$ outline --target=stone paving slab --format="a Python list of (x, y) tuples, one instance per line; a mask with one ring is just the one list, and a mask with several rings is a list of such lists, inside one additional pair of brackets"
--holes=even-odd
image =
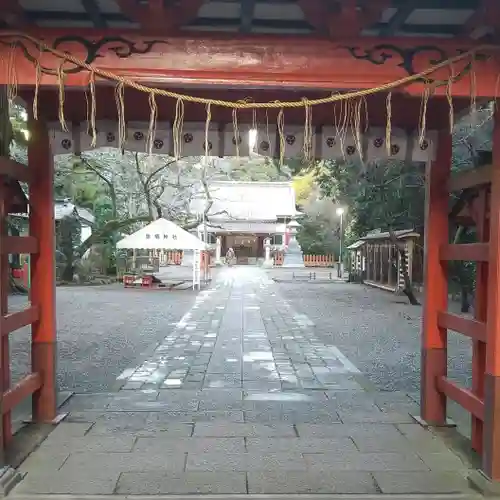
[(364, 472), (387, 471), (430, 471), (429, 467), (415, 454), (410, 452), (404, 453), (375, 453), (347, 452), (340, 454), (328, 453), (330, 454), (304, 454), (304, 458), (308, 466), (312, 469), (326, 471), (357, 471)]
[(133, 449), (134, 453), (140, 451), (153, 453), (161, 453), (162, 451), (166, 453), (174, 452), (205, 453), (211, 452), (220, 453), (241, 453), (245, 451), (245, 443), (244, 438), (240, 437), (228, 438), (201, 438), (197, 437), (179, 438), (165, 438), (156, 436), (154, 437), (139, 437), (136, 441)]
[(297, 435), (294, 426), (283, 424), (262, 424), (244, 423), (222, 422), (209, 423), (201, 422), (195, 425), (193, 436), (214, 437), (296, 437)]
[(470, 492), (467, 478), (457, 473), (449, 472), (382, 472), (372, 473), (382, 493), (393, 494), (413, 494), (417, 493), (436, 494), (440, 494), (460, 492)]
[(230, 472), (219, 473), (209, 472), (187, 472), (178, 474), (154, 473), (122, 473), (116, 487), (116, 493), (127, 495), (194, 494), (239, 494), (247, 493), (246, 477), (246, 473)]
[(119, 472), (114, 472), (108, 471), (98, 474), (87, 475), (81, 469), (68, 473), (68, 471), (30, 471), (21, 483), (17, 485), (14, 491), (15, 495), (32, 494), (56, 494), (87, 495), (98, 495), (102, 494), (107, 495), (114, 493), (120, 474)]
[(308, 437), (351, 437), (356, 440), (356, 438), (363, 440), (366, 437), (370, 437), (375, 436), (386, 439), (398, 439), (402, 435), (398, 428), (392, 424), (382, 424), (378, 423), (374, 424), (363, 423), (353, 424), (345, 424), (339, 423), (330, 425), (320, 424), (299, 424), (295, 425), (299, 437), (307, 438)]
[(186, 457), (186, 453), (175, 451), (164, 450), (162, 451), (157, 450), (153, 451), (139, 451), (127, 453), (90, 453), (86, 452), (78, 453), (72, 453), (60, 468), (59, 472), (71, 474), (79, 472), (83, 474), (87, 474), (91, 476), (95, 474), (100, 475), (107, 473), (111, 474), (127, 472), (147, 472), (151, 471), (155, 472), (166, 471), (181, 472), (185, 469)]
[(336, 439), (328, 438), (246, 438), (246, 448), (248, 452), (253, 453), (287, 452), (294, 453), (311, 453), (334, 452), (342, 453), (346, 451), (350, 451), (355, 452), (357, 449), (352, 439), (348, 438), (340, 438)]
[(302, 454), (298, 452), (294, 453), (289, 452), (283, 453), (270, 453), (266, 454), (258, 453), (251, 453), (229, 454), (214, 453), (188, 454), (186, 465), (186, 470), (213, 471), (244, 471), (267, 470), (281, 470), (294, 471), (306, 470), (307, 464)]
[(327, 474), (310, 471), (305, 472), (301, 471), (252, 471), (248, 473), (248, 492), (252, 494), (325, 494), (338, 493), (350, 494), (354, 493), (361, 494), (377, 493), (379, 491), (371, 474), (365, 473), (346, 473), (338, 472)]
[(135, 438), (131, 436), (123, 436), (119, 435), (111, 436), (86, 436), (78, 437), (74, 436), (66, 437), (58, 435), (49, 435), (39, 448), (42, 449), (52, 449), (59, 450), (63, 449), (72, 452), (130, 452), (135, 442)]

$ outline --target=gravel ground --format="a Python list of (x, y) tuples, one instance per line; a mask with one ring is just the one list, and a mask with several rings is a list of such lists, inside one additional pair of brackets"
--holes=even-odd
[[(163, 339), (194, 302), (195, 293), (189, 290), (171, 292), (123, 289), (121, 285), (93, 287), (61, 287), (57, 289), (58, 355), (58, 382), (60, 390), (69, 390), (77, 392), (98, 392), (112, 390), (116, 377), (136, 360), (140, 360), (142, 352), (154, 346)], [(26, 328), (10, 335), (12, 377), (13, 383), (30, 370), (30, 330)], [(10, 311), (23, 306), (27, 299), (17, 296), (12, 296), (10, 302)]]
[[(396, 296), (386, 292), (358, 284), (338, 283), (318, 284), (303, 282), (299, 283), (279, 283), (280, 291), (290, 302), (298, 312), (305, 314), (316, 324), (316, 335), (327, 344), (337, 346), (371, 381), (379, 390), (415, 392), (419, 392), (420, 358), (421, 307), (409, 305), (405, 297)], [(469, 340), (463, 336), (451, 333), (449, 337), (449, 376), (467, 386), (470, 386), (471, 360), (471, 348)], [(457, 304), (452, 303), (449, 309), (456, 310)]]

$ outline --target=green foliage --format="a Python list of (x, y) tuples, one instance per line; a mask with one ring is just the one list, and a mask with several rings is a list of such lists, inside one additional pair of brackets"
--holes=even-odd
[(399, 229), (415, 227), (422, 227), (424, 219), (424, 173), (422, 168), (402, 162), (380, 162), (364, 166), (358, 163), (343, 163), (332, 161), (325, 161), (316, 168), (316, 179), (323, 192), (337, 202), (346, 206), (350, 223), (348, 229), (352, 239), (359, 238), (375, 228), (388, 229)]
[(337, 256), (339, 248), (339, 239), (338, 228), (332, 230), (330, 219), (321, 214), (306, 214), (300, 221), (301, 227), (297, 235), (297, 240), (301, 246), (304, 254), (319, 255), (333, 254)]
[(295, 193), (296, 199), (296, 203), (301, 206), (305, 204), (310, 198), (313, 193), (316, 186), (314, 171), (309, 171), (302, 175), (294, 177), (293, 181), (293, 186)]

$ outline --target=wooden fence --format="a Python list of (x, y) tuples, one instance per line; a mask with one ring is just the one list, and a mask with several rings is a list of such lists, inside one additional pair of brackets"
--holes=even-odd
[(182, 262), (183, 251), (168, 251), (166, 252), (161, 252), (160, 255), (160, 264), (161, 266), (170, 265), (180, 265)]
[[(305, 267), (333, 267), (336, 263), (333, 253), (329, 255), (304, 255), (304, 263)], [(284, 255), (282, 252), (278, 252), (274, 258), (274, 262), (275, 266), (279, 266), (283, 265)]]
[[(304, 265), (307, 267), (334, 267), (336, 263), (333, 253), (329, 255), (304, 255)], [(159, 253), (160, 264), (161, 266), (168, 265), (180, 265), (182, 262), (183, 251), (168, 251)], [(275, 254), (274, 259), (275, 266), (281, 266), (283, 263), (284, 255), (281, 251)], [(212, 264), (212, 257), (211, 255), (210, 263)]]

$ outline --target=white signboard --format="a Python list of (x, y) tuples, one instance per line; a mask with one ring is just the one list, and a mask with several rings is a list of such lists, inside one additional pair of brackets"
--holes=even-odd
[(197, 288), (198, 288), (199, 291), (201, 288), (201, 251), (199, 250), (195, 250), (194, 252), (193, 269), (193, 290)]

